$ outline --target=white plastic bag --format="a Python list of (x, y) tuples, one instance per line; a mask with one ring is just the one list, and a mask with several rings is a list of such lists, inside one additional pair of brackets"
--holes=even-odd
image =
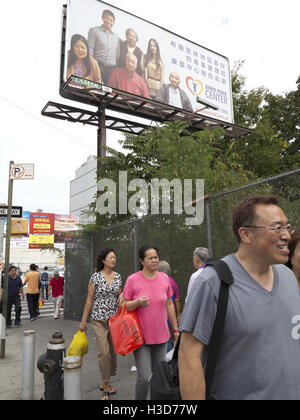
[(172, 360), (174, 351), (175, 350), (175, 346), (174, 344), (174, 348), (170, 350), (170, 351), (166, 353), (165, 359), (167, 362), (171, 360)]

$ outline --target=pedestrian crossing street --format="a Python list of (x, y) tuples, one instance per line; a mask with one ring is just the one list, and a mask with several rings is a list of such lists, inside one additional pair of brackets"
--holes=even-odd
[[(51, 298), (50, 297), (48, 301), (45, 300), (44, 306), (40, 307), (39, 306), (40, 315), (37, 317), (39, 318), (52, 317), (53, 319), (54, 315), (54, 304)], [(22, 321), (23, 320), (29, 320), (29, 315), (27, 303), (26, 299), (26, 295), (24, 302), (22, 299), (21, 304), (22, 308), (21, 317), (21, 323)], [(14, 322), (15, 319), (15, 315), (14, 306), (12, 309), (12, 317), (11, 317)], [(64, 312), (64, 308), (60, 308), (60, 317), (62, 317)]]

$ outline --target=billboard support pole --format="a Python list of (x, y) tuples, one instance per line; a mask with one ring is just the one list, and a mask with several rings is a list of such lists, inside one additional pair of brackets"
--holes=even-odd
[(105, 108), (99, 108), (98, 112), (99, 114), (98, 120), (97, 141), (97, 177), (99, 177), (102, 163), (100, 159), (106, 156), (106, 152), (103, 148), (103, 146), (106, 146), (106, 117)]
[[(102, 163), (101, 159), (106, 156), (106, 152), (103, 146), (106, 146), (106, 116), (105, 107), (99, 107), (98, 110), (98, 120), (97, 141), (97, 183), (100, 176)], [(98, 213), (96, 216), (96, 220), (98, 221)], [(99, 194), (98, 187), (97, 189), (97, 195)]]
[(4, 321), (2, 322), (1, 335), (0, 360), (5, 358), (6, 333), (7, 310), (8, 296), (8, 281), (9, 271), (10, 249), (11, 223), (12, 208), (13, 186), (13, 180), (10, 175), (11, 167), (14, 163), (12, 160), (9, 167), (9, 175), (8, 198), (7, 223), (6, 239), (5, 260), (4, 283), (3, 306), (2, 314)]

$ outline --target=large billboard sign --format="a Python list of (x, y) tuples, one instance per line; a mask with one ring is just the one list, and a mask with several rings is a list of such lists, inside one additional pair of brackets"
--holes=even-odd
[(54, 234), (55, 215), (51, 213), (31, 213), (30, 216), (30, 234)]
[[(64, 71), (64, 82), (72, 75), (113, 88), (143, 97), (152, 99), (165, 104), (231, 123), (233, 123), (233, 114), (231, 80), (229, 62), (227, 58), (195, 43), (181, 37), (158, 26), (99, 0), (68, 0), (67, 14)], [(204, 108), (207, 103), (213, 107)]]

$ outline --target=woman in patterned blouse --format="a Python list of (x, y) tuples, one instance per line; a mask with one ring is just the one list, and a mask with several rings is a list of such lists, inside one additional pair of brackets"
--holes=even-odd
[(88, 288), (88, 295), (82, 318), (80, 325), (80, 330), (84, 332), (87, 328), (87, 322), (88, 316), (91, 310), (91, 324), (96, 336), (99, 351), (98, 358), (99, 366), (102, 377), (102, 383), (99, 388), (103, 391), (101, 398), (103, 400), (109, 400), (110, 395), (116, 393), (116, 390), (109, 385), (110, 377), (116, 375), (117, 364), (109, 328), (109, 318), (116, 314), (119, 308), (119, 299), (121, 292), (121, 287), (122, 283), (120, 274), (113, 271), (116, 263), (116, 252), (112, 249), (106, 249), (101, 251), (97, 259), (97, 266), (96, 271), (91, 277)]

